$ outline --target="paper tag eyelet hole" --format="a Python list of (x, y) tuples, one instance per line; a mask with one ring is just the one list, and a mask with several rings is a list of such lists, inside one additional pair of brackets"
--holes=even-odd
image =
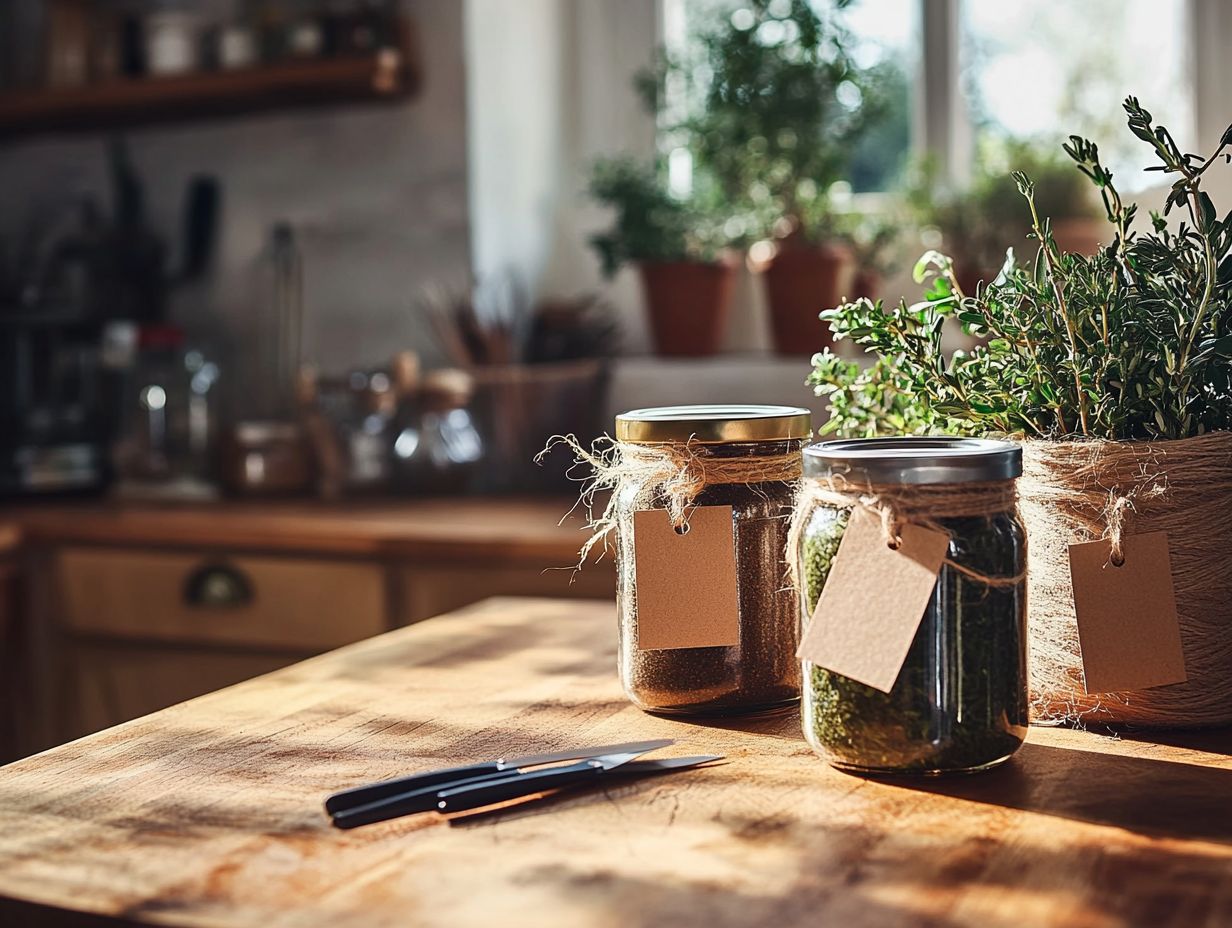
[(690, 525), (686, 522), (678, 526), (673, 526), (673, 531), (680, 536), (684, 536), (688, 534), (690, 530)]
[(1114, 568), (1120, 568), (1124, 566), (1125, 560), (1123, 554), (1122, 556), (1112, 555), (1110, 558), (1110, 562)]
[(896, 535), (894, 538), (888, 539), (886, 543), (888, 548), (892, 550), (899, 550), (902, 545), (902, 538)]

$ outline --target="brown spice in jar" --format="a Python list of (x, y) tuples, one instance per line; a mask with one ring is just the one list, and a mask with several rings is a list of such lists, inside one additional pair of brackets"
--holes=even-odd
[[(795, 655), (799, 632), (799, 599), (786, 580), (785, 554), (793, 497), (793, 484), (777, 482), (706, 485), (694, 500), (693, 506), (732, 505), (739, 604), (739, 643), (735, 646), (657, 650), (637, 650), (637, 603), (618, 596), (622, 630), (619, 658), (620, 675), (625, 691), (638, 706), (649, 711), (676, 714), (739, 714), (772, 710), (797, 704), (800, 693), (800, 665)], [(730, 443), (708, 446), (704, 453), (716, 457), (800, 454), (800, 441)], [(622, 520), (619, 533), (622, 564), (633, 563), (631, 518)]]

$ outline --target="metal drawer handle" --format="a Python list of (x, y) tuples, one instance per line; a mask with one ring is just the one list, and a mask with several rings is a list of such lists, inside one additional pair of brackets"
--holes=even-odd
[(210, 563), (197, 568), (186, 579), (183, 593), (185, 602), (190, 606), (223, 609), (236, 608), (250, 603), (253, 598), (252, 584), (245, 574), (231, 565), (220, 563)]

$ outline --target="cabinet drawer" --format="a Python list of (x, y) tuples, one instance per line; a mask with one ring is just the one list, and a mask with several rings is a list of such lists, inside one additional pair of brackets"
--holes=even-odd
[(70, 649), (74, 683), (67, 691), (67, 707), (56, 742), (62, 743), (295, 663), (298, 656), (266, 652), (228, 651), (181, 645), (98, 639), (78, 642)]
[(387, 628), (384, 574), (381, 566), (320, 560), (153, 553), (129, 550), (66, 548), (57, 555), (57, 572), (65, 622), (75, 630), (97, 634), (160, 640), (274, 647), (306, 652), (326, 650), (383, 632)]

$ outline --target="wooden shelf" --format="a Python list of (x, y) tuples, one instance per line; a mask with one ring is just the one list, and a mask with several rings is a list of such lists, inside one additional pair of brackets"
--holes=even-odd
[(174, 77), (115, 80), (82, 88), (41, 90), (0, 95), (0, 139), (32, 134), (106, 130), (172, 122), (183, 122), (286, 108), (354, 101), (393, 101), (406, 98), (417, 88), (418, 76), (407, 43), (400, 49), (384, 49), (373, 55), (292, 62), (233, 71), (208, 72)]

